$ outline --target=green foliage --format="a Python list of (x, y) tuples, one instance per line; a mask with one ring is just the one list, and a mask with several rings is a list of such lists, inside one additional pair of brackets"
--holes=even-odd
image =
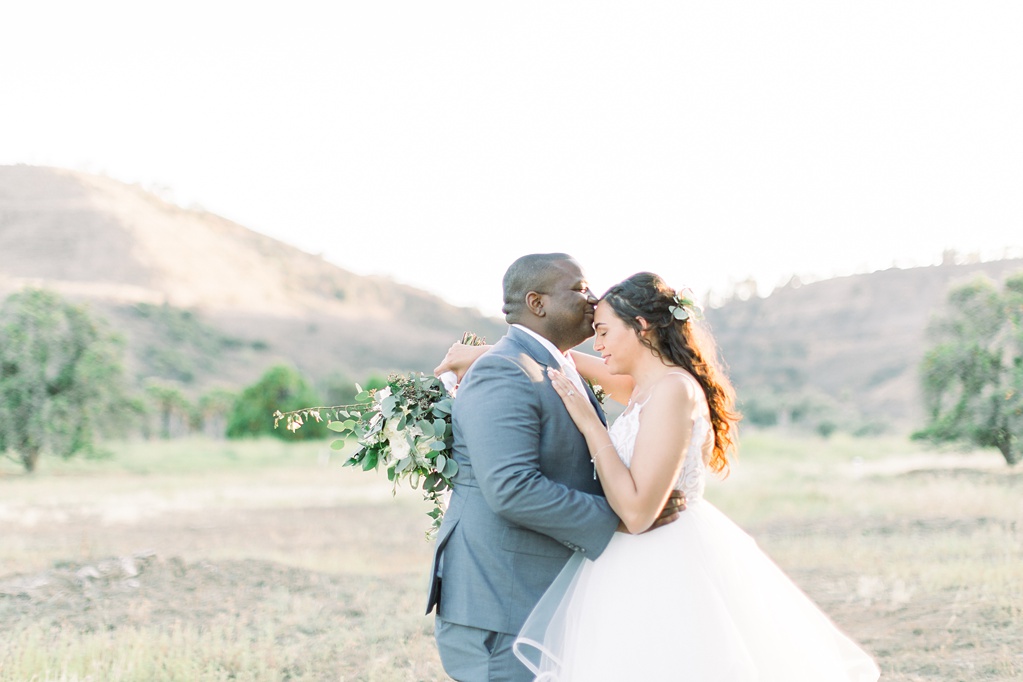
[(178, 386), (173, 383), (151, 378), (146, 384), (145, 393), (149, 403), (155, 409), (159, 422), (159, 436), (164, 439), (187, 434), (191, 426), (192, 406), (188, 399)]
[[(286, 430), (296, 434), (305, 424), (321, 425), (326, 417), (326, 427), (342, 436), (331, 443), (331, 448), (338, 451), (346, 449), (350, 438), (355, 441), (356, 448), (344, 464), (368, 471), (384, 466), (395, 493), (400, 482), (407, 481), (414, 490), (422, 484), (423, 496), (433, 504), (428, 514), (433, 521), (426, 537), (432, 538), (441, 525), (444, 508), (444, 493), (452, 488), (452, 479), (459, 469), (451, 450), (453, 439), (451, 417), (453, 398), (440, 379), (418, 373), (404, 375), (392, 374), (378, 386), (372, 377), (366, 390), (356, 385), (355, 404), (303, 408), (285, 411), (278, 409), (274, 414), (275, 429), (284, 420)], [(478, 346), (486, 344), (485, 337), (467, 331), (462, 336), (460, 344)]]
[(945, 315), (933, 323), (931, 331), (935, 344), (926, 354), (921, 365), (921, 375), (928, 420), (924, 428), (914, 434), (914, 438), (939, 442), (958, 442), (998, 449), (1010, 465), (1020, 461), (1023, 432), (1023, 272), (1009, 279), (1001, 292), (989, 279), (980, 278), (950, 291)]
[(197, 430), (201, 430), (205, 435), (215, 438), (222, 438), (226, 435), (228, 419), (234, 409), (238, 396), (236, 392), (222, 387), (214, 387), (201, 396), (195, 409), (193, 427)]
[(324, 398), (325, 402), (331, 405), (340, 405), (353, 403), (357, 394), (356, 386), (355, 382), (346, 375), (339, 371), (334, 371), (322, 379), (318, 383), (318, 387)]
[(757, 392), (751, 391), (740, 398), (738, 406), (741, 411), (745, 423), (765, 427), (769, 427), (778, 425), (781, 408), (779, 397), (765, 391)]
[(355, 396), (355, 404), (326, 407), (309, 407), (285, 412), (275, 411), (275, 427), (284, 421), (286, 430), (296, 434), (307, 424), (311, 426), (322, 424), (325, 417), (327, 428), (341, 436), (330, 444), (332, 449), (340, 451), (347, 448), (349, 438), (355, 441), (356, 449), (348, 457), (344, 464), (368, 471), (385, 466), (394, 493), (401, 481), (406, 481), (415, 490), (422, 484), (423, 496), (434, 505), (428, 515), (434, 520), (426, 536), (431, 538), (440, 527), (443, 513), (443, 493), (452, 488), (452, 478), (459, 469), (451, 451), (452, 437), (451, 413), (453, 399), (438, 378), (417, 373), (405, 375), (391, 374), (383, 388), (362, 390)]
[[(223, 358), (225, 351), (236, 352), (247, 344), (240, 339), (226, 335), (206, 323), (193, 312), (166, 305), (156, 305), (141, 303), (133, 308), (134, 315), (148, 321), (151, 328), (152, 341), (141, 346), (140, 356), (149, 375), (192, 385), (200, 377), (215, 371), (217, 362)], [(266, 350), (265, 342), (252, 342), (251, 347), (256, 350)]]
[(362, 386), (367, 391), (372, 391), (382, 389), (388, 386), (388, 379), (378, 374), (374, 374), (367, 378)]
[(850, 408), (826, 393), (811, 388), (787, 392), (773, 391), (751, 391), (742, 398), (739, 404), (744, 420), (750, 424), (763, 427), (780, 426), (813, 432), (826, 437), (838, 430), (851, 430), (851, 425), (854, 420)]
[(116, 418), (130, 408), (123, 380), (122, 344), (82, 307), (65, 301), (50, 291), (26, 290), (9, 296), (0, 307), (0, 452), (14, 451), (27, 471), (34, 471), (40, 454), (46, 451), (67, 458), (77, 453), (91, 450), (98, 431), (115, 425)]
[(261, 435), (272, 435), (284, 439), (302, 439), (323, 438), (329, 433), (324, 424), (314, 423), (294, 435), (285, 431), (275, 430), (273, 414), (279, 409), (292, 410), (319, 403), (318, 396), (296, 369), (285, 365), (278, 365), (271, 368), (254, 384), (246, 388), (238, 398), (228, 418), (226, 434), (228, 438), (240, 438)]

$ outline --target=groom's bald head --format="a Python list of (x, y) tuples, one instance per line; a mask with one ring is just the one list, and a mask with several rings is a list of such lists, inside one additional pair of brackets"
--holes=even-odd
[(564, 253), (549, 253), (547, 254), (529, 254), (519, 258), (511, 264), (504, 275), (503, 284), (504, 303), (502, 310), (509, 324), (519, 322), (527, 309), (526, 297), (529, 292), (549, 292), (552, 284), (562, 274), (557, 264), (567, 261), (573, 261), (572, 257)]

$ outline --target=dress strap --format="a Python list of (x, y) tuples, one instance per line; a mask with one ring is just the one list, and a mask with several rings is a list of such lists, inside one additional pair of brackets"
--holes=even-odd
[(699, 380), (692, 374), (688, 372), (680, 371), (678, 372), (669, 372), (664, 376), (682, 376), (687, 379), (695, 383), (696, 386), (702, 390)]

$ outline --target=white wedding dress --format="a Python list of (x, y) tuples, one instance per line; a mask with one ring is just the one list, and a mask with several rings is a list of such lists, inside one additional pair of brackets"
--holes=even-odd
[[(515, 654), (535, 673), (537, 681), (651, 681), (684, 680), (688, 682), (873, 682), (880, 677), (875, 662), (831, 622), (758, 547), (756, 542), (703, 497), (707, 470), (701, 447), (712, 430), (705, 416), (694, 418), (693, 434), (676, 488), (685, 491), (688, 506), (677, 521), (642, 535), (616, 534), (595, 562), (576, 554), (532, 612), (515, 643)], [(637, 404), (616, 420), (610, 430), (612, 440), (625, 465), (630, 464), (642, 406)]]

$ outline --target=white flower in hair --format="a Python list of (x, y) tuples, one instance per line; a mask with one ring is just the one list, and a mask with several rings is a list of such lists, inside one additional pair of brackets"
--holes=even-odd
[(703, 313), (702, 309), (694, 300), (694, 294), (690, 288), (684, 288), (677, 291), (673, 294), (673, 299), (674, 305), (669, 306), (669, 311), (675, 319), (682, 321), (690, 319), (700, 319)]

